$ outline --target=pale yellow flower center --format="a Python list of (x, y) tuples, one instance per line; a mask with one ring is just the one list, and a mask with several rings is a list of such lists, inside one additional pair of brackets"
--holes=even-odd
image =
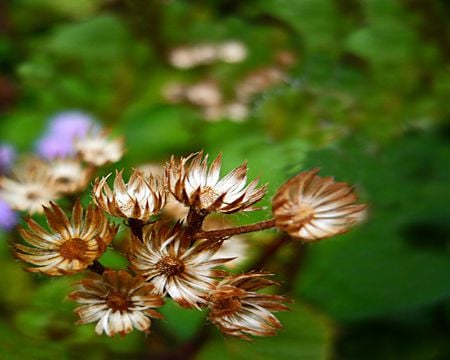
[(185, 267), (183, 262), (180, 260), (176, 258), (168, 257), (163, 257), (156, 265), (156, 266), (160, 271), (162, 273), (167, 276), (175, 276), (180, 274), (184, 271)]
[(214, 304), (213, 311), (214, 312), (216, 316), (226, 316), (231, 314), (237, 311), (241, 308), (241, 302), (238, 296), (230, 296), (230, 297), (226, 297), (214, 300)]
[(207, 207), (211, 205), (217, 199), (218, 195), (214, 190), (214, 189), (208, 186), (205, 187), (200, 190), (200, 199), (202, 206)]
[(113, 310), (114, 311), (118, 311), (123, 312), (128, 310), (132, 304), (127, 294), (115, 291), (111, 291), (108, 295), (106, 299), (107, 306)]
[(69, 260), (76, 260), (74, 259), (82, 260), (86, 257), (87, 245), (84, 241), (79, 238), (73, 238), (64, 242), (60, 247), (59, 252), (62, 257)]
[(315, 214), (315, 210), (311, 207), (307, 205), (300, 205), (298, 209), (297, 213), (295, 217), (296, 223), (302, 223), (304, 224), (308, 222), (313, 218)]

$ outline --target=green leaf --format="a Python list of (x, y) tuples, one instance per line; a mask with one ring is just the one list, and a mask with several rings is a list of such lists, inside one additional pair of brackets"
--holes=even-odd
[(163, 307), (157, 310), (164, 315), (164, 319), (159, 321), (159, 325), (166, 329), (180, 341), (184, 341), (188, 340), (193, 336), (200, 326), (204, 326), (205, 313), (197, 310), (185, 309), (181, 307), (175, 302), (169, 299), (168, 299)]
[(217, 360), (277, 360), (282, 359), (321, 360), (328, 359), (330, 354), (330, 348), (333, 341), (334, 331), (330, 321), (322, 315), (316, 313), (304, 305), (298, 304), (291, 307), (291, 311), (287, 313), (281, 313), (277, 315), (284, 327), (276, 336), (269, 338), (255, 338), (253, 342), (247, 342), (242, 340), (217, 338), (206, 345), (199, 353), (197, 359), (202, 360), (214, 359)]

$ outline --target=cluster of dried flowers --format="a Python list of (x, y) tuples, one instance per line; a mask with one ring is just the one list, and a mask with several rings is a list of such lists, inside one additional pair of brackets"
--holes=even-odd
[[(54, 201), (61, 196), (78, 194), (85, 189), (95, 169), (103, 164), (117, 161), (123, 154), (123, 141), (110, 139), (98, 128), (73, 138), (74, 151), (64, 157), (48, 160), (34, 158), (25, 162), (14, 178), (2, 176), (0, 182), (0, 196), (15, 209), (31, 212), (44, 212), (48, 226), (44, 227), (30, 217), (25, 219), (26, 225), (19, 230), (24, 242), (15, 244), (15, 253), (18, 258), (29, 264), (26, 270), (51, 276), (70, 275), (86, 271), (88, 276), (76, 284), (76, 288), (68, 297), (81, 304), (75, 311), (79, 317), (79, 324), (96, 323), (95, 331), (99, 334), (124, 335), (135, 329), (148, 333), (153, 319), (162, 317), (155, 309), (163, 305), (166, 296), (183, 307), (208, 311), (208, 319), (227, 335), (248, 339), (252, 336), (273, 336), (282, 325), (272, 312), (287, 310), (288, 298), (258, 291), (278, 284), (269, 278), (272, 274), (254, 271), (235, 275), (224, 268), (233, 258), (216, 256), (222, 247), (241, 234), (275, 227), (302, 241), (319, 240), (347, 231), (350, 227), (364, 218), (365, 206), (356, 204), (357, 198), (349, 185), (318, 176), (316, 169), (301, 173), (283, 184), (273, 198), (272, 209), (273, 218), (253, 224), (229, 228), (207, 229), (205, 223), (208, 217), (216, 213), (232, 214), (260, 209), (256, 205), (266, 194), (266, 186), (260, 186), (257, 180), (247, 182), (247, 164), (243, 164), (221, 177), (221, 154), (208, 165), (208, 156), (200, 152), (178, 159), (172, 156), (161, 176), (154, 175), (135, 169), (126, 182), (122, 171), (94, 180), (91, 203), (85, 210), (80, 201), (75, 200), (70, 217)], [(123, 218), (129, 231), (129, 244), (125, 252), (129, 262), (128, 268), (117, 270), (105, 268), (100, 259), (117, 234), (119, 227), (111, 223), (109, 216)], [(167, 218), (159, 215), (173, 201), (187, 208), (186, 216), (180, 219)], [(113, 177), (113, 183), (108, 185), (108, 179)]]
[[(281, 51), (276, 54), (275, 63), (262, 67), (247, 74), (238, 83), (233, 86), (233, 95), (227, 97), (218, 81), (210, 77), (191, 84), (184, 84), (180, 82), (174, 82), (167, 85), (163, 90), (164, 98), (174, 104), (187, 103), (199, 108), (205, 120), (213, 122), (228, 119), (235, 122), (241, 122), (246, 120), (250, 113), (250, 104), (255, 97), (269, 88), (288, 79), (287, 74), (285, 70), (294, 65), (296, 61), (295, 57), (290, 51)], [(218, 44), (202, 44), (178, 47), (171, 51), (169, 57), (170, 64), (177, 68), (184, 70), (201, 65), (210, 65), (220, 61), (228, 63), (237, 63), (245, 60), (248, 54), (246, 46), (238, 41), (234, 40)]]

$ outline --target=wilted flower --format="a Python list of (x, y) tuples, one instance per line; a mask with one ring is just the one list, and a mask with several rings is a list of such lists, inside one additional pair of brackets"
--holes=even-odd
[(22, 260), (37, 266), (26, 268), (31, 272), (40, 272), (52, 276), (73, 274), (86, 269), (95, 260), (101, 256), (117, 232), (117, 228), (110, 226), (102, 211), (94, 206), (89, 206), (84, 217), (81, 204), (78, 200), (73, 208), (71, 222), (60, 207), (53, 203), (48, 207), (44, 208), (50, 231), (47, 231), (30, 218), (26, 219), (29, 229), (20, 229), (21, 236), (33, 247), (16, 244), (16, 256)]
[(48, 163), (49, 173), (54, 181), (56, 190), (65, 194), (71, 194), (79, 192), (85, 189), (89, 181), (92, 174), (92, 169), (83, 167), (80, 161), (74, 158), (58, 158)]
[(227, 104), (224, 110), (226, 118), (227, 117), (231, 120), (235, 122), (241, 122), (245, 120), (248, 116), (249, 115), (249, 111), (248, 107), (244, 103), (234, 102), (233, 103)]
[(206, 107), (218, 106), (222, 101), (222, 94), (217, 84), (211, 81), (203, 81), (188, 87), (185, 94), (188, 101), (195, 105)]
[(219, 45), (217, 50), (218, 54), (218, 58), (223, 61), (229, 63), (237, 63), (243, 61), (247, 56), (247, 49), (243, 43), (239, 41), (234, 40), (230, 40)]
[(188, 69), (193, 67), (197, 65), (197, 59), (195, 59), (190, 48), (186, 47), (182, 47), (180, 46), (170, 51), (169, 56), (169, 61), (171, 65), (177, 68), (184, 69)]
[(161, 297), (153, 293), (153, 285), (145, 282), (144, 278), (137, 276), (134, 277), (126, 271), (122, 270), (118, 271), (107, 270), (101, 275), (94, 275), (90, 278), (79, 281), (77, 290), (71, 293), (69, 297), (73, 300), (84, 305), (75, 309), (76, 314), (81, 318), (76, 324), (84, 324), (93, 322), (97, 322), (95, 329), (96, 333), (100, 335), (104, 332), (109, 336), (113, 336), (116, 334), (125, 335), (131, 332), (135, 328), (144, 332), (148, 332), (151, 325), (151, 318), (162, 318), (162, 315), (152, 308), (163, 306), (164, 302)]
[(236, 168), (220, 180), (221, 154), (215, 159), (209, 169), (207, 163), (207, 154), (203, 160), (203, 151), (181, 159), (179, 162), (172, 157), (166, 169), (169, 189), (176, 199), (188, 206), (194, 207), (201, 211), (211, 212), (215, 211), (225, 213), (231, 213), (239, 211), (245, 211), (256, 210), (252, 205), (260, 200), (266, 194), (266, 185), (257, 189), (258, 180), (254, 180), (246, 186), (247, 178), (247, 167), (246, 163)]
[(54, 159), (54, 158), (71, 156), (75, 154), (74, 141), (77, 138), (82, 138), (88, 134), (89, 130), (98, 129), (92, 117), (80, 111), (66, 111), (58, 114), (50, 119), (49, 128), (45, 136), (38, 141), (37, 146), (37, 150), (38, 154), (47, 159)]
[(96, 204), (104, 210), (114, 216), (126, 218), (138, 219), (145, 222), (153, 215), (158, 213), (165, 203), (165, 191), (160, 181), (150, 176), (145, 178), (140, 170), (135, 170), (132, 174), (127, 184), (123, 181), (122, 171), (116, 173), (113, 190), (107, 185), (107, 179), (111, 174), (101, 179), (96, 179), (93, 191), (93, 198)]
[(14, 162), (16, 157), (16, 153), (15, 149), (12, 145), (4, 143), (0, 144), (0, 174), (4, 174), (5, 173), (10, 169)]
[(253, 96), (264, 91), (274, 85), (283, 81), (286, 77), (284, 73), (279, 69), (275, 67), (266, 67), (254, 71), (247, 75), (238, 85), (236, 89), (236, 93), (237, 97), (240, 102), (247, 102), (251, 100)]
[(247, 274), (235, 275), (224, 279), (217, 284), (215, 288), (209, 293), (208, 302), (209, 311), (208, 319), (216, 325), (224, 334), (239, 337), (243, 339), (251, 340), (246, 334), (257, 336), (273, 336), (282, 326), (279, 320), (270, 312), (277, 311), (284, 311), (289, 309), (282, 303), (288, 301), (285, 297), (277, 295), (258, 293), (256, 291), (263, 288), (278, 284), (263, 277), (269, 274), (259, 273), (249, 273)]
[(109, 163), (113, 163), (119, 161), (123, 155), (124, 151), (123, 142), (123, 138), (114, 139), (110, 139), (105, 132), (90, 132), (84, 137), (75, 139), (75, 147), (77, 154), (79, 154), (83, 160), (90, 164), (98, 167)]
[(48, 166), (43, 162), (37, 159), (30, 159), (13, 170), (14, 178), (0, 177), (0, 198), (9, 204), (14, 210), (27, 211), (31, 213), (42, 213), (43, 210), (42, 205), (48, 205), (50, 201), (55, 200), (60, 197), (58, 191), (54, 185), (54, 180), (50, 174)]
[(11, 229), (16, 225), (18, 221), (18, 217), (17, 213), (13, 210), (11, 208), (8, 203), (0, 199), (0, 229), (6, 230), (10, 230)]
[(342, 182), (335, 182), (332, 177), (322, 178), (316, 175), (320, 169), (313, 169), (299, 174), (286, 182), (277, 192), (273, 200), (272, 207), (277, 227), (286, 232), (293, 237), (308, 241), (326, 238), (345, 232), (353, 225), (364, 219), (366, 206), (361, 204), (355, 204), (357, 197), (350, 185)]
[(143, 243), (133, 240), (129, 257), (132, 270), (142, 275), (155, 285), (156, 292), (162, 295), (167, 293), (178, 303), (184, 307), (191, 308), (205, 304), (205, 294), (212, 289), (216, 282), (215, 277), (224, 275), (224, 272), (213, 268), (226, 262), (231, 259), (210, 259), (221, 246), (221, 241), (198, 241), (190, 246), (190, 241), (185, 238), (179, 224), (173, 228), (163, 226), (144, 231)]

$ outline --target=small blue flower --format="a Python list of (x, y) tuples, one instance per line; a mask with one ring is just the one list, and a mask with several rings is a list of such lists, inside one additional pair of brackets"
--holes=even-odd
[(7, 231), (12, 229), (18, 222), (18, 214), (13, 210), (11, 208), (7, 203), (0, 199), (0, 228), (1, 230), (5, 230)]
[(99, 127), (91, 116), (85, 113), (78, 111), (65, 111), (67, 112), (62, 112), (50, 118), (49, 123), (48, 132), (37, 142), (37, 150), (38, 154), (47, 159), (53, 159), (59, 157), (65, 157), (74, 155), (75, 151), (73, 144), (73, 139), (85, 137), (90, 130), (98, 130)]
[(8, 171), (11, 167), (15, 160), (17, 154), (15, 149), (12, 145), (4, 143), (3, 143), (1, 144), (0, 145), (0, 173), (3, 173)]

